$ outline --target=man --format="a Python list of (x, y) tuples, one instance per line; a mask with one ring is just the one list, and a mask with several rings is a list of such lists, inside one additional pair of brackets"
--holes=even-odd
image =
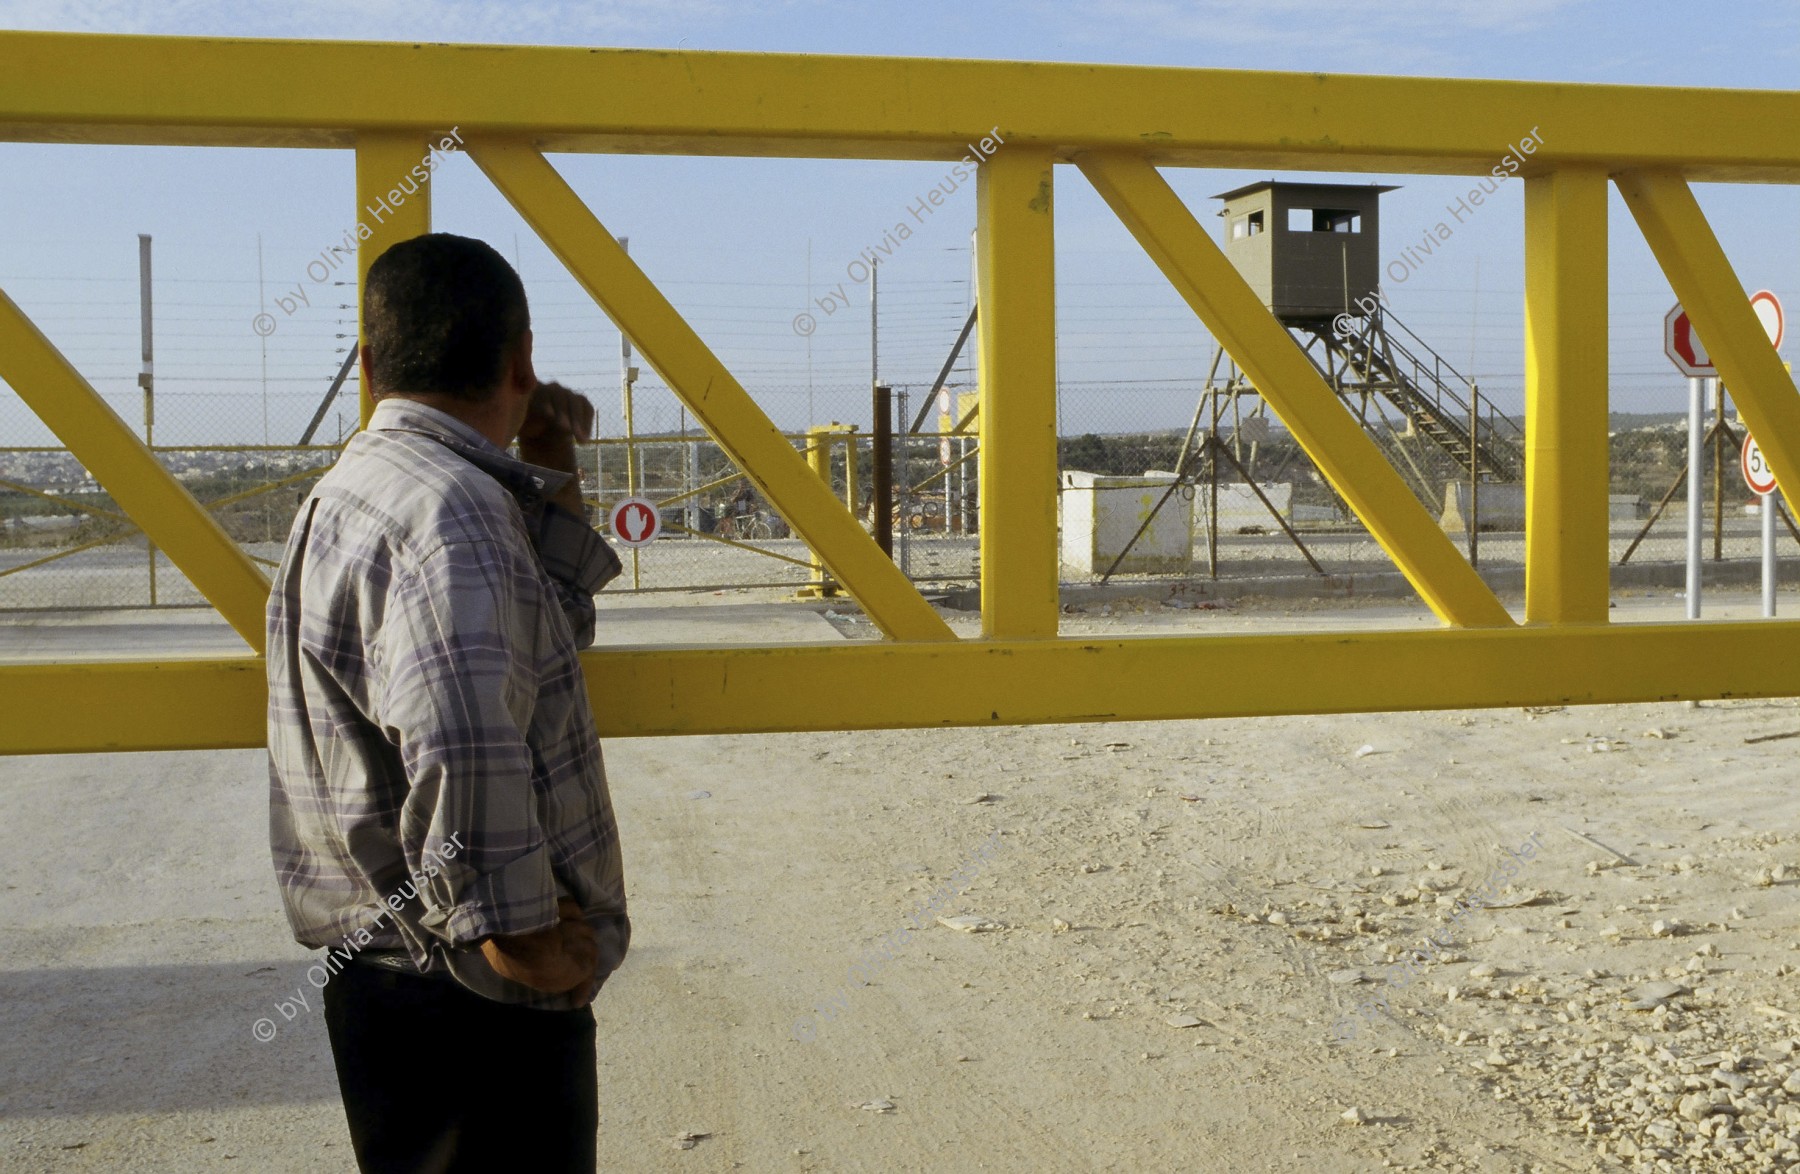
[[(366, 1172), (519, 1169), (593, 1171), (598, 1117), (595, 1024), (588, 1002), (627, 952), (629, 933), (617, 831), (577, 649), (593, 641), (593, 593), (620, 571), (617, 557), (584, 519), (574, 443), (592, 432), (593, 408), (584, 398), (535, 378), (526, 297), (516, 272), (484, 242), (438, 233), (395, 244), (370, 267), (364, 294), (361, 370), (377, 406), (301, 507), (286, 547), (267, 610), (272, 851), (289, 922), (299, 943), (331, 951), (308, 975), (319, 987), (358, 1165)], [(520, 460), (504, 452), (516, 435)]]

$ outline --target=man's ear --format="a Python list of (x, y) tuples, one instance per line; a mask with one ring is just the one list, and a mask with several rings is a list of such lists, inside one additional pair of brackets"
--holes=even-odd
[(371, 400), (376, 398), (375, 384), (372, 378), (372, 368), (370, 347), (366, 344), (361, 344), (359, 348), (359, 363), (361, 375), (362, 386), (367, 389)]

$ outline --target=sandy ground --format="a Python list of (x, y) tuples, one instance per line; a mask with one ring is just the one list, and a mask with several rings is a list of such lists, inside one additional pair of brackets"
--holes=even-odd
[[(599, 997), (603, 1165), (630, 1171), (1682, 1170), (1795, 1168), (1800, 1102), (1778, 1087), (1800, 1060), (1800, 820), (1792, 764), (1800, 735), (1800, 706), (1788, 700), (1002, 729), (612, 741), (606, 750), (624, 838), (635, 930), (631, 956)], [(10, 1170), (352, 1170), (318, 1002), (287, 1021), (275, 1002), (303, 985), (309, 957), (287, 934), (268, 861), (265, 759), (259, 751), (0, 759), (0, 1166)], [(1065, 618), (1071, 634), (1429, 624), (1415, 608), (1187, 610), (1108, 603)], [(1538, 843), (1495, 904), (1466, 915), (1440, 958), (1406, 981), (1388, 968), (1533, 835)], [(760, 606), (737, 629), (692, 609), (707, 639), (855, 638), (867, 624)], [(1676, 618), (1665, 597), (1623, 605), (1619, 619)], [(685, 619), (670, 608), (647, 631), (674, 639)], [(1741, 599), (1709, 601), (1709, 617), (1750, 612)], [(449, 1077), (450, 1045), (420, 1078)], [(279, 1025), (267, 1044), (251, 1036), (263, 1017)]]

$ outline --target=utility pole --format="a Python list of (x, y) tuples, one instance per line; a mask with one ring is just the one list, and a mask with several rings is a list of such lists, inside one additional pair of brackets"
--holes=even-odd
[[(140, 277), (141, 343), (141, 370), (137, 381), (143, 392), (144, 440), (146, 447), (153, 447), (154, 400), (152, 282), (152, 236), (138, 233)], [(154, 544), (146, 532), (146, 547), (148, 556), (149, 602), (152, 607), (157, 606), (157, 554)]]

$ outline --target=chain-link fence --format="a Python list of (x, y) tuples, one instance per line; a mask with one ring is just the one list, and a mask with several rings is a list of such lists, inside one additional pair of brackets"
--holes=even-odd
[[(723, 450), (694, 425), (666, 387), (635, 388), (633, 420), (646, 426), (582, 445), (579, 454), (591, 517), (604, 530), (608, 505), (637, 494), (659, 503), (664, 534), (648, 548), (624, 552), (627, 574), (611, 590), (694, 591), (778, 586), (829, 596), (836, 590), (811, 552)], [(204, 602), (185, 576), (150, 545), (110, 496), (65, 448), (47, 443), (0, 445), (0, 610), (196, 606)], [(300, 502), (340, 451), (342, 435), (354, 424), (356, 392), (352, 381), (318, 430), (334, 444), (160, 444), (165, 435), (241, 437), (275, 428), (295, 432), (317, 393), (271, 402), (204, 404), (198, 396), (157, 403), (154, 453), (255, 560), (274, 567)], [(956, 436), (900, 431), (890, 452), (897, 505), (889, 513), (897, 558), (915, 580), (927, 583), (969, 580), (975, 572), (974, 422)], [(870, 395), (830, 390), (807, 395), (814, 405), (852, 417), (860, 405), (863, 422), (789, 431), (785, 435), (871, 530), (876, 525), (872, 491), (876, 465), (868, 416)], [(0, 424), (7, 439), (53, 440), (16, 397), (0, 395)], [(771, 398), (791, 400), (800, 389), (781, 388)], [(123, 413), (133, 405), (122, 395), (113, 405)]]
[[(1059, 451), (1062, 576), (1065, 583), (1167, 576), (1242, 578), (1320, 574), (1345, 575), (1393, 570), (1393, 564), (1295, 441), (1252, 395), (1210, 398), (1198, 384), (1190, 392), (1199, 406), (1188, 428), (1107, 429), (1108, 418), (1134, 416), (1139, 410), (1111, 389), (1062, 390), (1064, 425)], [(1385, 405), (1351, 404), (1378, 446), (1453, 540), (1484, 571), (1524, 566), (1524, 487), (1521, 478), (1500, 478), (1478, 463), (1472, 476), (1467, 453)], [(1609, 440), (1610, 560), (1615, 567), (1681, 563), (1685, 559), (1687, 416), (1672, 413), (1616, 416)], [(1737, 468), (1745, 430), (1728, 412), (1709, 414), (1702, 463), (1704, 557), (1713, 562), (1760, 557), (1760, 502), (1746, 487)], [(1523, 420), (1495, 417), (1496, 442), (1523, 448)], [(1782, 553), (1792, 555), (1800, 533), (1777, 502)], [(1069, 417), (1080, 417), (1084, 430), (1071, 436)]]
[[(1205, 383), (1070, 385), (1061, 389), (1058, 486), (1062, 579), (1070, 582), (1347, 575), (1392, 569), (1392, 563), (1303, 452), (1254, 395), (1208, 395)], [(612, 590), (694, 591), (773, 586), (828, 596), (833, 588), (806, 545), (664, 387), (636, 387), (633, 429), (583, 446), (581, 457), (593, 516), (602, 527), (608, 505), (635, 493), (660, 504), (665, 532), (652, 546), (626, 554), (626, 575)], [(0, 448), (0, 610), (198, 605), (202, 599), (69, 453), (50, 439)], [(340, 450), (335, 442), (299, 447), (255, 442), (313, 413), (316, 391), (246, 405), (239, 396), (198, 396), (157, 405), (156, 454), (255, 559), (274, 565), (300, 501)], [(921, 584), (970, 584), (979, 574), (978, 421), (969, 387), (952, 388), (926, 402), (929, 387), (895, 387), (889, 514), (895, 560)], [(1379, 404), (1352, 405), (1432, 514), (1483, 569), (1523, 566), (1523, 486), (1485, 472), (1473, 481), (1441, 439)], [(1684, 558), (1686, 417), (1670, 415), (1618, 419), (1611, 440), (1611, 557), (1614, 564), (1678, 563)], [(805, 391), (816, 424), (783, 433), (871, 530), (876, 463), (867, 388)], [(1735, 471), (1743, 429), (1728, 417), (1711, 425), (1702, 473), (1708, 558), (1752, 559), (1760, 552), (1756, 503)], [(0, 411), (7, 438), (46, 439), (16, 397), (4, 396)], [(334, 442), (355, 423), (353, 382), (318, 431)], [(755, 393), (789, 417), (801, 388)], [(1800, 540), (1784, 521), (1782, 543)]]

